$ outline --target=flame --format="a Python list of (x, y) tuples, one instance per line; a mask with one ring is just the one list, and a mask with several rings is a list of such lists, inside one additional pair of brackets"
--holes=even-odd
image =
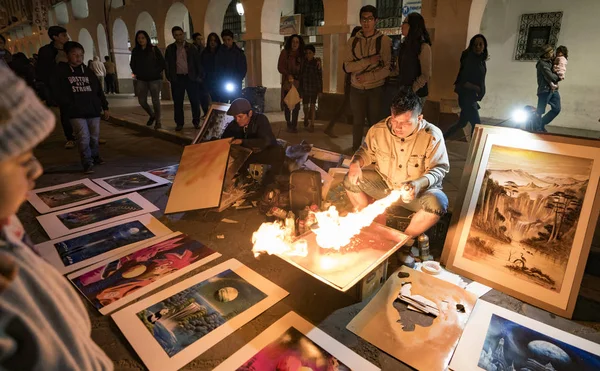
[[(358, 212), (350, 213), (344, 217), (340, 216), (335, 206), (331, 206), (327, 211), (314, 213), (319, 227), (312, 230), (316, 235), (316, 241), (321, 248), (339, 250), (350, 243), (352, 238), (358, 234), (364, 228), (370, 225), (376, 217), (384, 212), (387, 208), (400, 199), (404, 191), (394, 190), (386, 197), (376, 201)], [(281, 222), (274, 223), (263, 223), (252, 236), (253, 250), (256, 257), (263, 253), (291, 256), (307, 256), (308, 252), (306, 239), (295, 240), (286, 233), (285, 225)], [(333, 262), (324, 262), (324, 266), (335, 266)]]

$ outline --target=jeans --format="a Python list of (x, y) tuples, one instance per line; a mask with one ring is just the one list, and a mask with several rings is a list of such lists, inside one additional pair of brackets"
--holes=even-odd
[[(343, 183), (344, 188), (350, 192), (357, 193), (362, 192), (376, 200), (381, 199), (389, 195), (390, 190), (387, 184), (376, 170), (371, 168), (362, 168), (362, 175), (363, 179), (356, 185), (351, 184), (347, 174), (345, 177)], [(422, 209), (426, 212), (442, 216), (446, 213), (449, 205), (448, 199), (442, 189), (427, 189), (421, 192), (412, 202), (399, 204), (404, 208), (415, 212)]]
[(108, 74), (104, 77), (105, 81), (105, 92), (106, 94), (111, 93), (116, 93), (116, 87), (115, 83), (116, 75), (114, 74)]
[[(538, 94), (538, 98), (537, 113), (541, 118), (541, 129), (544, 129), (546, 125), (547, 125), (557, 117), (561, 110), (561, 100), (560, 95), (558, 90), (545, 93)], [(550, 111), (545, 115), (546, 105), (550, 105)]]
[[(149, 81), (145, 81), (137, 80), (136, 90), (138, 101), (140, 105), (148, 114), (151, 118), (155, 118), (156, 123), (161, 123), (161, 114), (160, 93), (162, 85), (162, 80)], [(149, 106), (147, 100), (148, 92), (150, 92), (152, 101), (153, 109)]]
[(449, 138), (459, 130), (463, 129), (468, 123), (472, 124), (471, 125), (471, 136), (474, 131), (475, 125), (481, 123), (479, 112), (479, 106), (476, 100), (470, 99), (463, 96), (459, 94), (458, 101), (459, 105), (461, 109), (460, 116), (458, 122), (454, 125), (444, 134), (444, 138)]
[(73, 127), (68, 116), (67, 109), (63, 107), (62, 107), (58, 110), (60, 110), (60, 118), (63, 131), (67, 141), (75, 141), (75, 137), (73, 133)]
[(359, 89), (352, 87), (350, 94), (350, 102), (353, 118), (353, 150), (356, 151), (362, 143), (364, 131), (364, 125), (365, 119), (368, 119), (370, 127), (383, 119), (383, 115), (381, 113), (381, 100), (383, 88), (379, 87), (365, 90)]
[(75, 137), (77, 141), (78, 148), (82, 164), (84, 167), (93, 165), (93, 160), (99, 157), (98, 143), (100, 127), (100, 117), (94, 118), (79, 118), (70, 120), (74, 130)]
[(186, 91), (187, 92), (191, 107), (192, 113), (192, 122), (194, 126), (199, 125), (200, 119), (200, 110), (198, 98), (198, 83), (189, 79), (188, 75), (177, 75), (171, 82), (171, 90), (174, 103), (174, 121), (178, 127), (182, 127), (184, 124), (184, 114), (183, 105)]

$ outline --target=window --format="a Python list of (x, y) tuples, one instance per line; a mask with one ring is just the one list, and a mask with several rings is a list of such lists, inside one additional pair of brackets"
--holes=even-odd
[(237, 0), (232, 0), (229, 5), (225, 13), (223, 24), (223, 30), (227, 29), (231, 30), (234, 34), (234, 40), (240, 40), (242, 33), (242, 22), (241, 17), (238, 13), (236, 8)]
[(377, 28), (388, 28), (401, 27), (402, 9), (403, 0), (377, 0), (376, 4), (378, 15), (378, 19)]
[(302, 14), (304, 18), (304, 27), (316, 27), (324, 25), (324, 9), (322, 0), (296, 0), (294, 7), (294, 14)]

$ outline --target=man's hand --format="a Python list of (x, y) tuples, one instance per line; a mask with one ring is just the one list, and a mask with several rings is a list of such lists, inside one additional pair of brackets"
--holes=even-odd
[(349, 167), (348, 176), (349, 180), (352, 185), (358, 185), (359, 181), (362, 181), (362, 171), (359, 163), (355, 162), (352, 162)]
[(409, 203), (413, 201), (421, 191), (421, 186), (418, 182), (414, 181), (410, 181), (402, 184), (400, 189), (403, 193), (401, 198), (404, 203)]
[(109, 110), (104, 110), (103, 115), (103, 119), (105, 120), (109, 120), (110, 116), (110, 114)]
[(232, 141), (231, 144), (232, 145), (240, 145), (242, 144), (242, 140), (240, 139), (236, 139)]
[(380, 63), (378, 62), (381, 60), (381, 56), (379, 55), (374, 55), (369, 58), (369, 62), (372, 64)]
[(288, 82), (294, 83), (292, 82), (294, 82), (294, 78), (293, 75), (288, 75)]

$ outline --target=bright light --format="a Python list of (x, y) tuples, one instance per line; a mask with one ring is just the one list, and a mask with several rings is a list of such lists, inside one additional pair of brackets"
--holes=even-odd
[(235, 91), (235, 85), (232, 83), (230, 82), (225, 84), (225, 88), (227, 92), (231, 92), (230, 93)]
[(512, 115), (513, 120), (517, 123), (522, 124), (526, 123), (529, 118), (529, 113), (522, 109), (518, 109), (514, 111)]
[(236, 9), (239, 15), (242, 16), (244, 15), (244, 8), (242, 3), (238, 1), (236, 4)]

